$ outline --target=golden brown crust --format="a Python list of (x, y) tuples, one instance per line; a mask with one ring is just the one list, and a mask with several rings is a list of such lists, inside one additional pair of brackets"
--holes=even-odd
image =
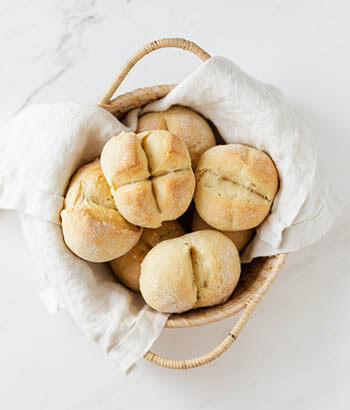
[(115, 203), (108, 184), (101, 170), (99, 159), (95, 159), (94, 161), (79, 168), (73, 176), (66, 194), (65, 201), (65, 208), (72, 208), (81, 205), (84, 201), (89, 200), (94, 203), (109, 208), (115, 209)]
[[(250, 230), (236, 231), (219, 231), (230, 239), (236, 246), (239, 252), (241, 252), (252, 238), (254, 234), (254, 229), (248, 229)], [(199, 215), (195, 210), (193, 214), (192, 225), (191, 227), (193, 232), (201, 230), (215, 229), (206, 223)]]
[(232, 241), (218, 231), (206, 230), (184, 235), (178, 238), (164, 241), (154, 247), (146, 256), (141, 265), (140, 290), (146, 302), (156, 310), (166, 313), (180, 313), (190, 309), (223, 303), (229, 298), (238, 282), (240, 274), (240, 263), (238, 251)]
[(161, 227), (156, 229), (144, 229), (144, 230), (138, 243), (126, 254), (110, 262), (112, 270), (117, 278), (125, 285), (131, 289), (137, 292), (139, 291), (139, 282), (141, 262), (152, 247), (164, 240), (174, 238), (184, 234), (184, 231), (180, 224), (176, 221), (169, 221), (163, 223)]
[(239, 231), (253, 228), (259, 225), (268, 214), (278, 188), (278, 173), (272, 160), (266, 153), (244, 145), (234, 144), (212, 147), (201, 158), (196, 170), (196, 178), (197, 186), (194, 200), (198, 214), (211, 226), (223, 231)]
[(148, 178), (150, 174), (148, 170), (148, 166), (146, 154), (142, 148), (140, 139), (136, 134), (132, 133), (122, 132), (116, 137), (111, 138), (105, 145), (101, 154), (101, 165), (103, 173), (112, 189), (116, 190), (120, 186), (137, 181), (143, 180)]
[(147, 227), (158, 227), (162, 224), (162, 219), (153, 191), (152, 182), (148, 180), (141, 181), (119, 187), (114, 195), (116, 205), (126, 219), (136, 225)]
[(176, 171), (188, 169), (191, 159), (186, 145), (177, 137), (169, 132), (164, 133), (164, 131), (154, 130), (156, 131), (142, 133), (138, 134), (140, 139), (142, 140), (142, 147), (148, 160), (148, 165), (152, 177), (154, 177)]
[(124, 255), (110, 262), (111, 268), (114, 274), (120, 282), (135, 292), (139, 292), (139, 287), (140, 267), (141, 263), (146, 255), (151, 248), (143, 241), (142, 236), (138, 243), (128, 252)]
[(195, 188), (195, 178), (192, 178), (192, 169), (188, 169), (171, 173), (153, 178), (152, 183), (154, 196), (155, 198), (163, 220), (173, 220), (182, 215), (187, 209), (190, 204)]
[[(102, 151), (101, 160), (103, 172), (110, 185), (117, 208), (130, 223), (149, 228), (158, 228), (163, 221), (173, 220), (182, 215), (189, 206), (193, 196), (195, 185), (195, 178), (191, 168), (190, 157), (185, 143), (167, 131), (154, 131), (137, 134), (124, 132), (108, 141)], [(133, 151), (132, 155), (129, 150)]]
[(168, 110), (161, 112), (155, 112), (147, 113), (140, 117), (138, 124), (138, 132), (154, 130), (168, 130), (185, 142), (190, 154), (193, 168), (196, 168), (198, 162), (202, 154), (211, 147), (215, 145), (215, 138), (212, 129), (206, 120), (200, 115), (194, 111), (188, 108), (179, 106), (171, 106)]
[(108, 185), (101, 171), (99, 160), (94, 161), (80, 168), (73, 177), (66, 195), (64, 208), (61, 213), (63, 235), (66, 245), (79, 257), (92, 262), (104, 262), (109, 261), (126, 253), (136, 244), (143, 230), (131, 224), (125, 220), (116, 208)]

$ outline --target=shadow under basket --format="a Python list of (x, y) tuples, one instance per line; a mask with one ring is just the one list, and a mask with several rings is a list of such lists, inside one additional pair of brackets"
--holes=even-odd
[[(173, 314), (167, 319), (166, 327), (171, 328), (191, 327), (219, 321), (235, 314), (242, 310), (241, 314), (234, 326), (218, 346), (204, 355), (191, 359), (175, 360), (162, 357), (150, 351), (146, 353), (145, 358), (157, 365), (174, 369), (187, 369), (201, 366), (214, 360), (224, 353), (238, 337), (257, 305), (263, 297), (282, 268), (288, 254), (280, 254), (276, 256), (257, 258), (248, 264), (243, 264), (241, 277), (235, 290), (227, 302), (221, 305), (199, 309), (180, 314)], [(112, 98), (122, 82), (134, 65), (146, 55), (158, 49), (170, 47), (179, 48), (191, 52), (200, 58), (203, 62), (209, 59), (210, 55), (192, 42), (179, 38), (166, 38), (149, 43), (137, 51), (124, 65), (100, 101), (98, 105), (104, 108), (121, 120), (130, 110), (141, 106), (166, 96), (176, 85), (159, 85), (137, 89), (114, 98)]]

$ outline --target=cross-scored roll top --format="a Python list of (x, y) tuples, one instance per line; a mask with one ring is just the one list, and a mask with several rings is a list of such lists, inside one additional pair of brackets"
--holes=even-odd
[(117, 208), (130, 223), (149, 228), (155, 228), (160, 227), (163, 221), (173, 220), (182, 215), (188, 207), (192, 199), (195, 186), (195, 178), (191, 166), (191, 159), (185, 143), (169, 132), (159, 131), (144, 132), (137, 134), (124, 132), (110, 139), (104, 147), (101, 156), (101, 163), (104, 174), (110, 186)]

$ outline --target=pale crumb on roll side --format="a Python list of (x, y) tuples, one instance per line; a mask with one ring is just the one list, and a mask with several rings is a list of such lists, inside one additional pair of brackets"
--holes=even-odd
[(176, 219), (183, 214), (191, 203), (195, 187), (195, 178), (191, 166), (191, 162), (188, 150), (185, 143), (169, 132), (160, 130), (138, 134), (123, 132), (117, 136), (113, 137), (105, 144), (101, 156), (101, 164), (103, 172), (110, 186), (117, 207), (120, 212), (130, 223), (148, 228), (157, 228), (161, 226), (162, 222)]
[(200, 115), (194, 111), (188, 108), (180, 106), (172, 106), (164, 112), (152, 112), (142, 115), (139, 119), (137, 132), (156, 130), (167, 130), (178, 137), (186, 143), (191, 157), (193, 168), (196, 168), (198, 162), (202, 154), (211, 147), (216, 144), (214, 134), (208, 122)]
[[(254, 229), (248, 229), (250, 230), (236, 231), (219, 231), (226, 236), (234, 243), (240, 253), (252, 238), (254, 234)], [(192, 223), (191, 227), (193, 232), (201, 230), (215, 229), (207, 224), (199, 215), (195, 210), (193, 213)]]
[(227, 231), (238, 231), (250, 229), (259, 225), (269, 213), (278, 188), (278, 173), (274, 164), (270, 157), (265, 153), (249, 146), (237, 144), (214, 146), (203, 154), (196, 169), (196, 190), (194, 198), (196, 209), (203, 220), (217, 229)]
[(96, 160), (80, 168), (72, 178), (65, 197), (64, 208), (61, 212), (62, 228), (65, 243), (72, 252), (83, 259), (93, 262), (104, 262), (112, 260), (128, 252), (138, 241), (143, 229), (127, 222), (117, 210), (108, 184), (103, 175), (99, 160)]
[(163, 223), (161, 227), (156, 229), (151, 229), (145, 228), (138, 243), (126, 254), (110, 262), (111, 267), (113, 272), (120, 282), (127, 286), (129, 288), (134, 291), (139, 292), (139, 283), (141, 263), (148, 252), (155, 246), (162, 241), (180, 236), (184, 234), (184, 231), (181, 225), (176, 221), (169, 221)]
[(177, 238), (163, 241), (150, 250), (141, 264), (140, 290), (147, 304), (156, 310), (165, 313), (179, 313), (196, 308), (215, 305), (223, 303), (230, 297), (238, 282), (241, 270), (239, 254), (233, 242), (220, 232), (212, 230), (205, 230), (187, 234)]

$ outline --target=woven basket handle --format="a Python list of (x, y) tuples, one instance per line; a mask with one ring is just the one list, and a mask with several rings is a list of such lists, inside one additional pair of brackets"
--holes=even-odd
[(141, 48), (133, 55), (129, 58), (116, 76), (112, 83), (106, 92), (100, 100), (99, 105), (104, 106), (109, 104), (111, 99), (127, 75), (137, 62), (141, 60), (145, 56), (150, 53), (156, 50), (163, 48), (179, 48), (190, 52), (194, 54), (199, 57), (203, 62), (210, 58), (210, 55), (193, 42), (180, 38), (166, 38), (164, 39), (157, 40), (147, 44)]
[(173, 369), (184, 369), (195, 368), (207, 364), (221, 356), (232, 344), (238, 337), (258, 304), (266, 293), (277, 276), (280, 270), (276, 270), (270, 274), (268, 278), (258, 292), (251, 297), (239, 318), (230, 332), (226, 336), (220, 344), (212, 350), (205, 354), (192, 359), (178, 360), (165, 358), (150, 351), (148, 351), (144, 357), (148, 360), (157, 365)]

